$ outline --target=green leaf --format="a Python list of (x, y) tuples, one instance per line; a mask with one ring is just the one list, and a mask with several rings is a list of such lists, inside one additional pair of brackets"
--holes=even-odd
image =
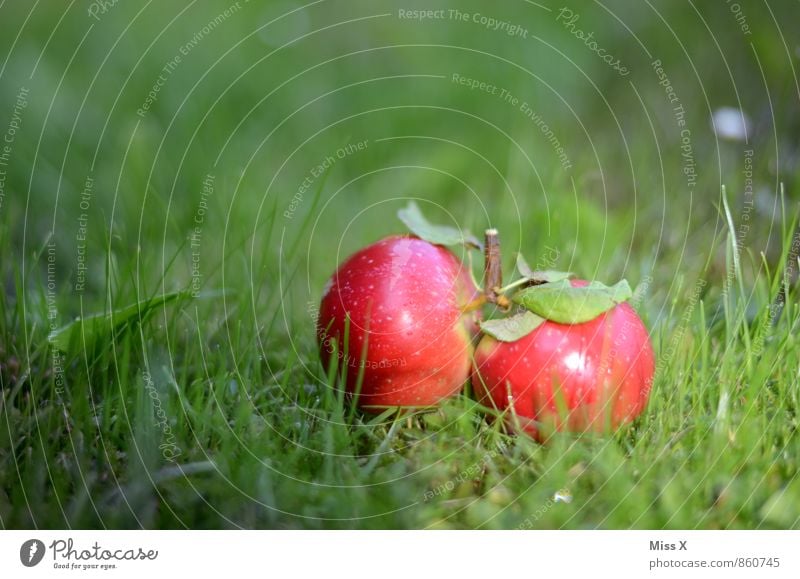
[(568, 279), (575, 275), (571, 272), (565, 272), (553, 270), (544, 270), (534, 271), (528, 264), (522, 255), (518, 253), (516, 261), (517, 270), (522, 277), (530, 281), (534, 284), (550, 283)]
[(397, 211), (398, 218), (408, 227), (411, 232), (420, 238), (433, 244), (446, 246), (455, 245), (464, 245), (482, 250), (482, 243), (468, 231), (449, 226), (431, 224), (424, 216), (415, 202), (411, 201), (406, 208)]
[(600, 282), (593, 282), (583, 287), (573, 287), (567, 279), (522, 289), (515, 294), (512, 300), (534, 313), (546, 319), (565, 324), (576, 324), (590, 321), (621, 303), (631, 298), (633, 292), (625, 279), (610, 287)]
[(141, 301), (110, 312), (91, 314), (74, 320), (50, 333), (48, 339), (53, 346), (62, 351), (68, 351), (71, 343), (82, 344), (85, 338), (86, 346), (91, 346), (102, 333), (111, 330), (114, 334), (125, 324), (130, 321), (141, 312), (141, 320), (156, 307), (172, 301), (187, 294), (185, 291), (176, 291), (154, 297), (150, 299)]
[(516, 264), (517, 270), (521, 276), (530, 279), (533, 277), (533, 271), (521, 253), (517, 253), (516, 260)]
[(530, 333), (546, 320), (528, 310), (523, 312), (509, 317), (482, 321), (480, 330), (500, 341), (507, 342), (511, 342), (516, 341)]

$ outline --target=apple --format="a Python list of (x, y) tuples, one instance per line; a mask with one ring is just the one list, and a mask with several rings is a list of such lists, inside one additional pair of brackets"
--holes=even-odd
[(470, 306), (480, 293), (469, 272), (452, 252), (445, 248), (411, 235), (398, 235), (388, 237), (359, 251), (346, 260), (328, 282), (323, 292), (317, 325), (317, 333), (323, 364), (327, 370), (336, 361), (339, 374), (346, 374), (345, 391), (352, 396), (356, 393), (359, 374), (364, 373), (356, 401), (362, 409), (379, 409), (385, 407), (428, 407), (458, 392), (471, 376), (472, 340), (478, 331), (479, 312)]
[[(502, 329), (518, 329), (521, 323), (530, 324), (518, 339), (494, 332), (506, 342), (486, 334), (476, 348), (472, 383), (479, 400), (486, 406), (509, 411), (510, 420), (542, 442), (555, 430), (606, 432), (632, 420), (642, 412), (647, 402), (654, 373), (654, 356), (646, 328), (632, 307), (622, 300), (597, 307), (607, 309), (591, 319), (577, 323), (563, 323), (588, 302), (591, 290), (587, 281), (563, 279), (561, 285), (545, 284), (561, 290), (547, 292), (547, 286), (532, 287), (523, 298), (515, 296), (513, 301), (531, 307), (513, 325), (506, 320)], [(611, 295), (603, 285), (601, 299), (609, 299)], [(574, 296), (566, 296), (570, 287), (583, 289), (573, 290)], [(546, 318), (550, 312), (561, 322)], [(554, 298), (564, 298), (558, 303), (552, 302)]]

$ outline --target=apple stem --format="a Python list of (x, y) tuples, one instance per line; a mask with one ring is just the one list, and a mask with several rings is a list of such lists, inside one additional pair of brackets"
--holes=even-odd
[(484, 283), (484, 292), (489, 303), (497, 303), (497, 291), (502, 285), (502, 270), (500, 260), (500, 248), (499, 235), (497, 229), (492, 228), (485, 231), (485, 260)]
[(499, 235), (497, 229), (493, 228), (485, 230), (485, 260), (484, 283), (484, 294), (486, 301), (507, 309), (510, 305), (509, 299), (501, 292), (502, 280), (502, 270)]

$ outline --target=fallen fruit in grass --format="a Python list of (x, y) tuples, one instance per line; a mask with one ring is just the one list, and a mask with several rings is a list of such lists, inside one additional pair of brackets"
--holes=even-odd
[(321, 303), (317, 331), (324, 366), (329, 370), (332, 359), (336, 361), (339, 374), (345, 375), (346, 392), (357, 395), (358, 406), (368, 409), (392, 406), (416, 407), (432, 405), (458, 392), (469, 378), (472, 358), (472, 338), (478, 330), (479, 313), (475, 310), (465, 311), (477, 296), (478, 290), (468, 270), (450, 250), (414, 236), (400, 235), (386, 238), (355, 253), (338, 270), (328, 282)]
[(509, 411), (509, 419), (540, 440), (545, 440), (555, 429), (576, 432), (610, 430), (637, 417), (646, 405), (654, 373), (654, 356), (646, 328), (630, 305), (624, 302), (631, 296), (626, 281), (610, 288), (600, 284), (577, 280), (559, 280), (529, 287), (515, 294), (512, 300), (526, 308), (523, 312), (502, 320), (492, 320), (481, 325), (485, 333), (476, 350), (472, 386), (484, 405)]

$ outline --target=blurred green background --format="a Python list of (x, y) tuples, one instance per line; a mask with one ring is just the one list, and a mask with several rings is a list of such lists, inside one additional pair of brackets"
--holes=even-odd
[[(347, 254), (384, 236), (404, 230), (394, 213), (414, 198), (431, 219), (479, 231), (499, 226), (508, 273), (518, 250), (532, 263), (555, 247), (559, 267), (610, 283), (626, 276), (634, 286), (650, 278), (648, 299), (638, 307), (657, 340), (676, 326), (697, 278), (706, 279), (710, 312), (721, 297), (727, 271), (721, 189), (725, 185), (743, 253), (743, 279), (753, 287), (764, 262), (774, 271), (782, 263), (784, 207), (793, 213), (797, 201), (799, 105), (797, 1), (540, 3), (523, 0), (496, 2), (337, 1), (119, 2), (34, 3), (9, 0), (0, 4), (0, 130), (10, 137), (0, 209), (6, 312), (3, 351), (48, 384), (45, 331), (82, 313), (101, 312), (165, 292), (188, 289), (203, 296), (161, 316), (130, 344), (130, 358), (144, 355), (185, 372), (179, 388), (203, 390), (207, 374), (250, 384), (252, 395), (281, 376), (295, 355), (316, 377), (313, 312), (326, 279)], [(131, 364), (130, 376), (139, 377), (138, 363), (119, 361), (120, 351), (87, 357), (78, 347), (66, 361), (70, 397), (81, 397), (98, 361), (104, 369)], [(11, 434), (1, 466), (6, 497), (18, 483), (13, 467), (25, 444), (11, 452)], [(80, 472), (120, 472), (97, 457), (77, 465)], [(38, 518), (11, 511), (10, 525), (30, 525)], [(200, 458), (223, 453), (211, 442), (196, 445)], [(63, 524), (52, 501), (42, 520)], [(110, 374), (108, 385), (128, 384), (127, 378)], [(63, 483), (66, 496), (76, 495), (75, 481)], [(728, 106), (733, 118), (713, 117)], [(214, 517), (193, 524), (223, 525)], [(422, 523), (389, 519), (389, 526)], [(48, 243), (55, 249), (48, 273)], [(675, 106), (686, 111), (679, 126)], [(48, 303), (48, 281), (56, 293)]]
[[(20, 86), (31, 90), (6, 180), (3, 222), (15, 252), (36, 250), (51, 232), (58, 245), (60, 283), (74, 281), (77, 217), (88, 212), (89, 262), (87, 293), (104, 292), (103, 248), (111, 231), (112, 261), (130, 259), (139, 246), (146, 266), (137, 273), (148, 287), (160, 279), (165, 262), (179, 254), (167, 284), (174, 290), (187, 284), (191, 264), (185, 247), (207, 173), (216, 178), (203, 233), (204, 283), (220, 287), (223, 240), (233, 272), (246, 267), (247, 255), (298, 242), (313, 253), (311, 288), (318, 287), (341, 255), (400, 227), (393, 215), (405, 197), (419, 197), (446, 208), (458, 223), (478, 229), (499, 223), (506, 247), (534, 253), (544, 244), (557, 245), (589, 275), (616, 276), (632, 265), (651, 269), (662, 252), (669, 252), (668, 270), (692, 269), (697, 253), (708, 253), (708, 232), (716, 227), (720, 185), (727, 184), (735, 210), (742, 197), (745, 149), (755, 150), (758, 224), (769, 224), (780, 180), (793, 185), (797, 162), (797, 33), (789, 26), (797, 3), (741, 3), (751, 35), (743, 33), (727, 3), (613, 3), (571, 7), (580, 18), (568, 29), (557, 4), (549, 8), (522, 1), (497, 4), (463, 3), (458, 11), (519, 25), (528, 38), (449, 17), (448, 4), (324, 1), (304, 5), (282, 2), (155, 4), (120, 2), (103, 9), (83, 2), (65, 9), (11, 1), (3, 7), (1, 110), (9, 121)], [(680, 130), (652, 63), (659, 59), (686, 113), (698, 181), (689, 189), (683, 170)], [(281, 216), (312, 169), (342, 146), (366, 140), (367, 148), (337, 161), (327, 174), (319, 206), (313, 206), (317, 178), (290, 220)], [(742, 109), (752, 121), (746, 142), (717, 140), (712, 128), (712, 111), (724, 106)], [(573, 29), (589, 33), (631, 72), (623, 77), (574, 35)], [(541, 117), (563, 148), (571, 168), (565, 170), (546, 133), (521, 111), (524, 102)], [(453, 74), (487, 83), (513, 95), (519, 103), (453, 82)], [(398, 17), (401, 10), (439, 7), (446, 18), (418, 21)], [(78, 204), (87, 176), (95, 179), (89, 212)], [(762, 250), (767, 240), (753, 235), (747, 244)], [(271, 284), (268, 276), (254, 272), (254, 283)], [(299, 226), (310, 215), (316, 226), (312, 231)], [(532, 227), (544, 215), (548, 228)]]

